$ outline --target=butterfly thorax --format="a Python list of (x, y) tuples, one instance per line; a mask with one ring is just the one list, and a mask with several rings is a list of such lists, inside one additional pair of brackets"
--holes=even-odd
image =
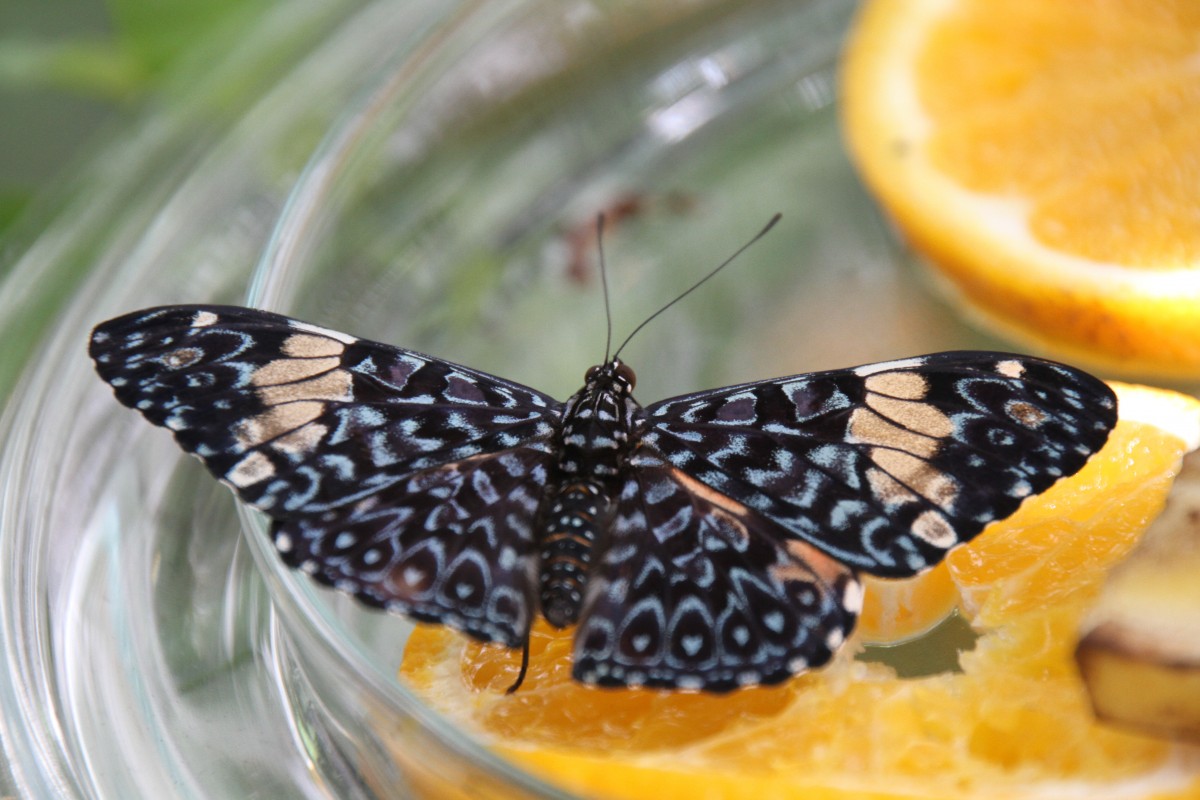
[(598, 540), (611, 521), (621, 478), (644, 418), (641, 407), (631, 395), (636, 380), (633, 371), (617, 359), (589, 369), (584, 387), (567, 402), (561, 426), (557, 484), (547, 494), (540, 517), (541, 564), (540, 575), (542, 612), (550, 623), (561, 628), (576, 622), (583, 602), (583, 593)]

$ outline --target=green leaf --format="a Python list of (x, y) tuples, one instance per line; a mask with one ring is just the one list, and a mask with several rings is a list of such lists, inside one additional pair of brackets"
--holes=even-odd
[(228, 21), (257, 15), (264, 6), (270, 5), (269, 0), (109, 0), (108, 4), (115, 28), (124, 47), (151, 74), (158, 74), (166, 70), (181, 53), (186, 53), (198, 42), (204, 42), (223, 27), (230, 27), (229, 36), (236, 37), (236, 25), (230, 26)]
[(0, 39), (0, 85), (23, 90), (48, 90), (113, 100), (122, 100), (145, 88), (148, 74), (142, 64), (116, 43), (95, 38), (47, 40), (28, 38)]

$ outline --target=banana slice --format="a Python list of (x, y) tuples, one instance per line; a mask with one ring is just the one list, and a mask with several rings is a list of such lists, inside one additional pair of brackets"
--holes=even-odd
[(1200, 450), (1186, 456), (1161, 516), (1150, 526), (1132, 554), (1110, 574), (1096, 608), (1091, 612), (1075, 655), (1098, 718), (1160, 736), (1200, 740)]

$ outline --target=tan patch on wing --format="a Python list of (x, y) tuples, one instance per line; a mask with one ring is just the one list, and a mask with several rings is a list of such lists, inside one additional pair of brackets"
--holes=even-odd
[(260, 452), (252, 452), (244, 458), (226, 473), (225, 479), (236, 488), (244, 488), (271, 477), (275, 474), (274, 464), (264, 455)]
[(924, 398), (928, 391), (929, 386), (925, 377), (915, 372), (899, 371), (872, 374), (865, 379), (865, 385), (868, 391), (911, 400), (919, 400)]
[(353, 400), (353, 382), (351, 374), (345, 370), (338, 369), (308, 380), (262, 387), (258, 391), (258, 396), (265, 405), (272, 406), (300, 401), (321, 400), (347, 402)]
[(338, 368), (341, 362), (339, 358), (333, 357), (323, 358), (282, 358), (271, 361), (254, 371), (251, 377), (251, 383), (256, 386), (266, 386), (299, 381)]
[(958, 485), (955, 480), (929, 463), (908, 453), (884, 448), (872, 448), (870, 457), (878, 467), (888, 473), (896, 480), (921, 496), (945, 509), (949, 510), (958, 494)]
[(744, 512), (745, 506), (733, 500), (725, 495), (681, 471), (673, 467), (669, 469), (674, 480), (682, 486), (686, 491), (716, 507), (729, 513), (734, 516), (739, 516)]
[(900, 427), (888, 421), (870, 409), (859, 407), (851, 413), (848, 431), (853, 441), (873, 445), (904, 450), (926, 458), (933, 456), (939, 448), (938, 440)]
[(941, 514), (931, 509), (924, 512), (916, 517), (911, 526), (912, 533), (932, 545), (947, 550), (958, 542), (958, 538), (953, 528)]
[(866, 474), (871, 491), (875, 498), (887, 505), (895, 505), (918, 500), (918, 495), (897, 481), (889, 474), (878, 468), (872, 467), (867, 469)]
[(720, 492), (695, 479), (683, 472), (672, 467), (670, 472), (674, 480), (693, 496), (702, 500), (724, 513), (729, 523), (728, 532), (735, 533), (740, 539), (747, 539), (749, 535), (742, 519), (748, 509), (742, 504), (737, 502)]
[(302, 455), (313, 452), (328, 432), (328, 426), (313, 422), (306, 425), (290, 433), (284, 435), (274, 440), (271, 445), (275, 450), (292, 455)]
[(331, 338), (305, 333), (298, 333), (290, 336), (282, 343), (281, 350), (284, 354), (293, 358), (317, 358), (335, 356), (339, 356), (345, 351), (345, 345), (341, 342)]
[(1008, 406), (1007, 411), (1012, 418), (1021, 424), (1028, 428), (1036, 428), (1045, 422), (1048, 417), (1046, 413), (1031, 404), (1024, 402), (1015, 402)]
[(932, 437), (946, 437), (953, 433), (954, 427), (952, 422), (946, 414), (931, 404), (876, 395), (868, 395), (866, 402), (875, 411), (909, 430)]
[(200, 360), (204, 355), (203, 350), (193, 347), (184, 347), (171, 351), (161, 358), (161, 362), (170, 369), (179, 369), (190, 366)]
[(275, 406), (241, 423), (235, 432), (238, 443), (245, 449), (249, 449), (271, 440), (292, 432), (321, 416), (324, 412), (325, 403), (313, 400)]
[(849, 574), (850, 570), (846, 566), (807, 543), (797, 540), (790, 540), (785, 543), (785, 547), (792, 561), (770, 567), (770, 574), (776, 581), (813, 581), (814, 577), (827, 586), (835, 586), (838, 579)]

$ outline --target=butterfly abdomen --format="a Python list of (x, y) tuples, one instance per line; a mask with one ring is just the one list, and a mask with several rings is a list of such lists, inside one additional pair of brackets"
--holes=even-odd
[(540, 597), (542, 613), (551, 624), (561, 628), (575, 623), (579, 617), (598, 539), (611, 523), (619, 479), (625, 469), (642, 409), (631, 396), (634, 380), (632, 371), (618, 360), (589, 369), (584, 388), (569, 401), (563, 415), (558, 466), (560, 485), (544, 506), (541, 516), (541, 539)]
[(612, 502), (610, 493), (602, 483), (589, 479), (569, 481), (558, 492), (545, 517), (541, 556), (541, 589), (540, 598), (542, 613), (551, 624), (561, 628), (576, 622), (583, 602), (584, 590), (592, 564), (596, 540), (611, 520)]

